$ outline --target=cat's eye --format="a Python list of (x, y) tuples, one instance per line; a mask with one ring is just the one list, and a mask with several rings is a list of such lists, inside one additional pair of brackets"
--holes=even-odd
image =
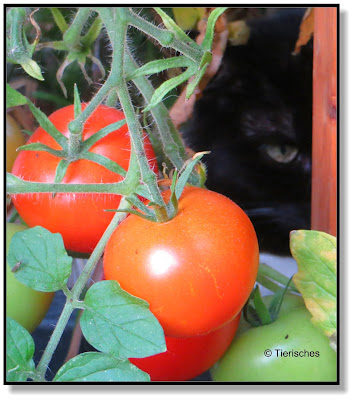
[(282, 163), (288, 163), (294, 160), (296, 157), (298, 153), (298, 148), (292, 145), (264, 145), (264, 149), (268, 155), (269, 156), (274, 160), (277, 162)]

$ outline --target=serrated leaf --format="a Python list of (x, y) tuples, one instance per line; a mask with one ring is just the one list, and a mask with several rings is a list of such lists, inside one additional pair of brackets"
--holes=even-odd
[(150, 110), (162, 101), (167, 94), (172, 90), (187, 80), (195, 73), (196, 73), (196, 69), (190, 67), (185, 71), (179, 75), (166, 81), (157, 88), (154, 93), (151, 99), (150, 103), (144, 110), (145, 113)]
[(124, 291), (116, 281), (101, 281), (94, 284), (88, 291), (84, 300), (85, 308), (80, 321), (82, 332), (88, 342), (97, 349), (121, 358), (128, 358), (132, 357), (141, 358), (164, 352), (166, 348), (163, 330), (158, 321), (149, 309), (148, 303), (143, 300), (133, 296)]
[(34, 78), (38, 80), (43, 81), (44, 79), (42, 75), (41, 70), (39, 66), (34, 60), (30, 59), (29, 59), (22, 63), (21, 64), (22, 68), (26, 71), (27, 74)]
[(210, 15), (207, 22), (206, 32), (205, 36), (201, 45), (204, 49), (211, 51), (213, 41), (215, 25), (217, 20), (219, 17), (228, 7), (220, 7), (213, 10)]
[(312, 315), (312, 322), (328, 336), (332, 336), (336, 331), (336, 304), (337, 290), (336, 267), (336, 238), (324, 232), (305, 230), (291, 231), (290, 240), (290, 250), (298, 265), (298, 272), (293, 276), (293, 280), (296, 286), (303, 297), (307, 308)]
[(33, 358), (35, 347), (33, 339), (27, 330), (14, 320), (7, 316), (6, 323), (6, 366), (7, 374), (6, 379), (10, 382), (15, 382), (26, 381), (29, 375), (34, 372), (35, 366)]
[(67, 255), (61, 235), (57, 233), (54, 234), (39, 226), (15, 234), (10, 243), (7, 259), (10, 267), (19, 281), (35, 290), (46, 292), (53, 292), (62, 289), (66, 284), (71, 272), (72, 258)]
[(20, 93), (14, 89), (8, 84), (6, 86), (6, 108), (8, 108), (27, 104), (28, 99)]
[(157, 60), (152, 61), (135, 70), (132, 74), (127, 77), (127, 80), (135, 79), (141, 76), (148, 75), (156, 74), (170, 68), (186, 67), (190, 65), (190, 62), (188, 58), (184, 56), (175, 57)]
[(55, 382), (116, 382), (149, 381), (150, 379), (148, 374), (142, 371), (127, 360), (117, 358), (109, 354), (94, 352), (86, 352), (75, 357), (70, 360), (60, 368), (53, 380)]

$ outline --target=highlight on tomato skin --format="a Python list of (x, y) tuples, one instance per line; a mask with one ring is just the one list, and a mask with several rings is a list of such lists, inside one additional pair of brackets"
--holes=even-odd
[[(12, 194), (13, 203), (20, 215), (29, 227), (33, 227), (39, 225), (54, 233), (60, 233), (68, 250), (80, 253), (91, 253), (97, 244), (115, 213), (103, 211), (107, 209), (118, 209), (122, 196), (113, 194), (81, 193), (57, 193), (54, 197), (49, 193)], [(44, 151), (31, 151), (25, 150), (19, 152), (11, 172), (22, 179), (29, 181), (53, 183), (57, 167), (61, 159)], [(89, 151), (104, 156), (117, 163), (127, 171), (129, 165), (131, 149), (130, 137), (126, 123), (119, 129), (110, 133), (92, 146)], [(73, 162), (69, 165), (62, 183), (113, 183), (123, 180), (121, 176), (92, 161), (81, 159)], [(99, 105), (85, 123), (82, 136), (83, 140), (87, 139), (101, 129), (125, 118), (124, 114), (118, 110), (107, 106)], [(68, 125), (74, 118), (74, 106), (70, 105), (59, 109), (49, 116), (49, 120), (54, 124), (57, 129), (67, 137), (69, 136)], [(56, 150), (62, 149), (55, 141), (43, 128), (38, 127), (26, 144), (37, 142), (44, 144)], [(147, 157), (154, 172), (158, 174), (158, 168), (152, 145), (146, 136), (144, 142)], [(83, 103), (82, 110), (87, 106)]]
[[(257, 237), (253, 226), (245, 212), (227, 197), (209, 190), (196, 187), (185, 187), (182, 195), (179, 200), (179, 210), (174, 218), (164, 223), (151, 222), (134, 215), (128, 216), (112, 234), (105, 249), (103, 262), (105, 279), (116, 280), (127, 292), (148, 302), (151, 310), (162, 326), (167, 337), (183, 338), (206, 334), (220, 328), (230, 321), (241, 311), (253, 288), (257, 274), (259, 259), (259, 251)], [(171, 192), (164, 191), (163, 196), (167, 199)]]
[(152, 381), (184, 381), (192, 379), (205, 372), (219, 360), (231, 344), (239, 324), (241, 313), (239, 313), (233, 320), (222, 327), (208, 334), (186, 338), (174, 338), (166, 337), (167, 351), (150, 357), (139, 359), (131, 358), (130, 362), (149, 374)]

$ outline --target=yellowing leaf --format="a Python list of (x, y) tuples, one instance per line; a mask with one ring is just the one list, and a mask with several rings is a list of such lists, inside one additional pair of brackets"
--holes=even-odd
[(336, 329), (336, 299), (337, 295), (336, 262), (336, 238), (324, 232), (304, 230), (299, 230), (291, 232), (290, 239), (290, 249), (293, 256), (298, 264), (298, 272), (293, 277), (293, 281), (303, 297), (307, 308), (312, 315), (312, 321), (326, 336), (335, 337)]

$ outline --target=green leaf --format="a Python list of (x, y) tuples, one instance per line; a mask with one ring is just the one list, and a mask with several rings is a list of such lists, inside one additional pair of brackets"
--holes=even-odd
[(157, 88), (154, 93), (151, 99), (150, 104), (142, 111), (146, 112), (150, 110), (162, 101), (165, 96), (173, 89), (181, 84), (187, 80), (195, 73), (196, 73), (196, 69), (190, 67), (185, 71), (179, 75), (166, 81)]
[(30, 59), (29, 59), (24, 62), (21, 63), (22, 68), (26, 71), (27, 74), (34, 78), (38, 80), (43, 81), (44, 79), (42, 75), (41, 70), (39, 66), (34, 60)]
[(15, 382), (26, 381), (30, 374), (35, 371), (35, 365), (33, 359), (35, 345), (32, 337), (29, 332), (14, 320), (7, 316), (6, 323), (6, 367), (7, 373), (6, 380), (10, 382)]
[(139, 369), (127, 360), (117, 358), (109, 354), (94, 352), (86, 352), (75, 357), (70, 360), (60, 368), (53, 380), (55, 382), (118, 382), (122, 381), (126, 382), (139, 381), (149, 381), (149, 375)]
[(30, 151), (42, 151), (47, 152), (57, 157), (63, 157), (64, 153), (63, 151), (53, 149), (50, 147), (41, 143), (37, 142), (36, 143), (32, 143), (21, 146), (17, 149), (17, 151), (21, 151), (25, 150)]
[(156, 74), (167, 69), (173, 68), (184, 67), (190, 66), (190, 62), (188, 58), (184, 56), (174, 57), (170, 58), (157, 60), (149, 62), (141, 67), (135, 70), (132, 74), (127, 77), (127, 80), (135, 79), (141, 76), (148, 75)]
[(220, 7), (213, 10), (210, 15), (207, 22), (206, 33), (203, 41), (201, 45), (204, 49), (211, 51), (212, 47), (213, 40), (214, 34), (214, 30), (216, 22), (219, 17), (228, 7)]
[(64, 33), (68, 28), (69, 27), (65, 20), (65, 19), (61, 12), (58, 8), (50, 8), (51, 11), (55, 21), (61, 32)]
[(6, 108), (8, 108), (27, 104), (28, 100), (27, 98), (14, 89), (8, 84), (6, 84)]
[(64, 287), (71, 273), (72, 258), (67, 255), (61, 235), (57, 233), (54, 234), (39, 226), (20, 232), (16, 233), (11, 240), (7, 259), (10, 267), (19, 281), (35, 290), (46, 292), (54, 292)]
[(88, 342), (97, 349), (120, 358), (128, 358), (132, 357), (141, 358), (164, 352), (166, 348), (163, 330), (158, 321), (149, 309), (148, 303), (143, 300), (133, 296), (124, 291), (116, 281), (107, 281), (96, 282), (87, 292), (84, 302), (84, 311), (81, 317), (80, 323), (83, 334)]
[(336, 333), (336, 318), (337, 314), (336, 307), (337, 288), (336, 267), (336, 238), (324, 232), (305, 230), (297, 230), (290, 233), (290, 250), (298, 265), (298, 272), (293, 276), (293, 280), (296, 286), (303, 297), (307, 308), (312, 315), (312, 322), (328, 336), (330, 337)]
[(43, 112), (39, 109), (31, 102), (28, 99), (28, 104), (31, 111), (38, 122), (43, 129), (61, 146), (63, 150), (67, 150), (68, 144), (68, 140), (55, 126)]

